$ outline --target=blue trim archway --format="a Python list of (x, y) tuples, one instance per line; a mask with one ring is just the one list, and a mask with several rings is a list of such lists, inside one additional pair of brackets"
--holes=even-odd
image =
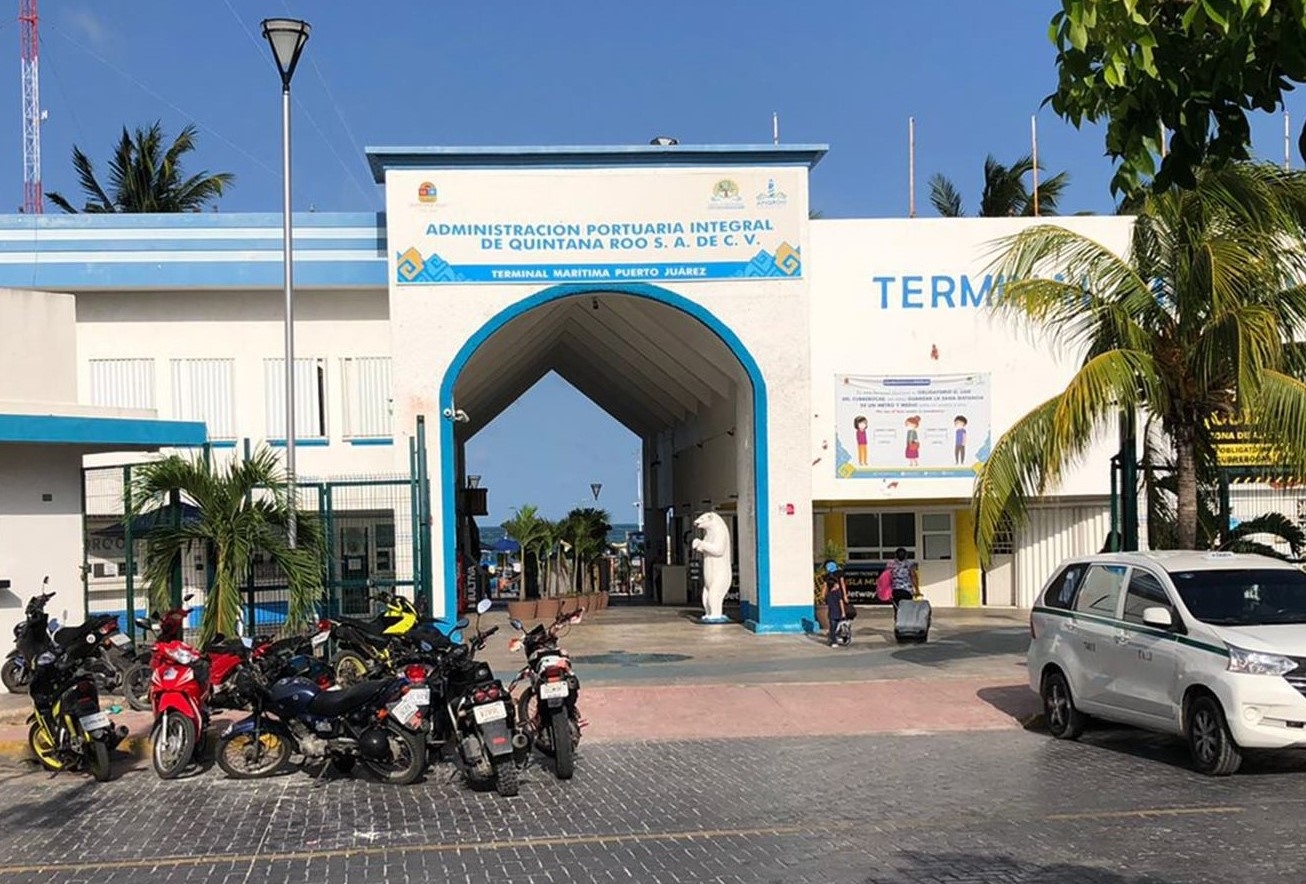
[[(750, 628), (759, 629), (771, 621), (769, 549), (769, 491), (767, 409), (767, 392), (764, 377), (753, 356), (730, 328), (700, 304), (659, 286), (642, 283), (620, 284), (569, 284), (550, 287), (505, 308), (489, 320), (469, 338), (455, 356), (444, 374), (439, 393), (440, 410), (442, 415), (454, 407), (454, 388), (461, 372), (478, 348), (513, 319), (550, 302), (581, 295), (618, 294), (643, 298), (669, 306), (696, 319), (728, 347), (748, 376), (751, 385), (754, 441), (755, 559), (757, 582), (757, 608), (743, 602), (741, 610)], [(445, 552), (443, 570), (446, 614), (457, 610), (456, 509), (457, 484), (454, 425), (448, 418), (441, 418), (439, 438), (441, 467), (442, 548)]]

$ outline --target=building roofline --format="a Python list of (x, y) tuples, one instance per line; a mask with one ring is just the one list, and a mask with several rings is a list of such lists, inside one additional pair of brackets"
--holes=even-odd
[(376, 182), (382, 184), (389, 169), (520, 168), (524, 167), (551, 168), (653, 167), (678, 166), (757, 166), (800, 165), (813, 169), (828, 151), (828, 145), (816, 144), (782, 145), (720, 145), (501, 146), (368, 146), (365, 151)]

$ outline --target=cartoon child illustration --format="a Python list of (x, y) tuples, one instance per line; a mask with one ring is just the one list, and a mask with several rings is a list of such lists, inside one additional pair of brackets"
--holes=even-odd
[(866, 417), (862, 416), (857, 416), (854, 421), (854, 427), (856, 435), (857, 454), (858, 466), (867, 466), (868, 462), (868, 421)]
[(967, 428), (968, 420), (964, 415), (959, 415), (954, 418), (955, 435), (954, 452), (956, 465), (962, 465), (965, 461), (966, 453)]
[(905, 452), (905, 457), (910, 465), (917, 467), (920, 449), (920, 444), (918, 431), (922, 418), (916, 414), (906, 419), (905, 424), (907, 428)]

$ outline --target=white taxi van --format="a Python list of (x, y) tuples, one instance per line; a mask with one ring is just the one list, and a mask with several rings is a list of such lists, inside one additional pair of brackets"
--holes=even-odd
[(1229, 775), (1240, 767), (1243, 749), (1306, 747), (1306, 573), (1296, 566), (1260, 555), (1176, 551), (1102, 554), (1064, 561), (1040, 592), (1030, 616), (1031, 642), (1027, 659), (1030, 684), (1042, 697), (1047, 728), (1057, 738), (1076, 739), (1090, 716), (1185, 737), (1196, 769), (1212, 775)]

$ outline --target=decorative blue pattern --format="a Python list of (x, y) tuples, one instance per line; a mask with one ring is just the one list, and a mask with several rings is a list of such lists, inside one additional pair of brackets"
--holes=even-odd
[(773, 254), (762, 249), (751, 261), (676, 261), (625, 263), (452, 265), (436, 254), (423, 257), (415, 247), (396, 253), (395, 282), (400, 285), (510, 283), (597, 283), (641, 281), (674, 282), (752, 278), (801, 278), (801, 260), (798, 249), (783, 245)]

